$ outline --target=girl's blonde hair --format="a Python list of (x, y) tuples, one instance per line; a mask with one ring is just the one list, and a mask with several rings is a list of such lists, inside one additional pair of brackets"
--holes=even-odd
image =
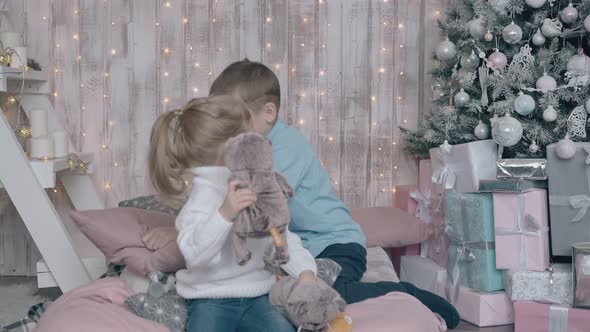
[(228, 139), (248, 130), (250, 121), (250, 115), (244, 103), (230, 96), (215, 96), (206, 98), (198, 98), (190, 100), (183, 109), (171, 111), (161, 114), (153, 125), (150, 138), (149, 159), (149, 174), (152, 185), (163, 197), (167, 201), (177, 206), (183, 203), (190, 188), (192, 177), (190, 169), (195, 167), (215, 165), (218, 160), (220, 148)]

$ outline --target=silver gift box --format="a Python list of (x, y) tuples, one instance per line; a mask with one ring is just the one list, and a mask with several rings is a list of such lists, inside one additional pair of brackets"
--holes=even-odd
[(546, 169), (547, 159), (499, 159), (497, 162), (497, 178), (529, 179), (532, 180), (546, 180), (547, 178)]

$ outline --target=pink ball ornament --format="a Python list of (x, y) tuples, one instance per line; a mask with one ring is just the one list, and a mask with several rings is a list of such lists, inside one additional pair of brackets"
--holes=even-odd
[(566, 23), (567, 24), (571, 24), (577, 21), (579, 15), (578, 10), (574, 7), (572, 2), (570, 2), (568, 6), (562, 10), (561, 14), (560, 15), (562, 22)]
[(566, 137), (558, 142), (555, 148), (555, 151), (557, 155), (560, 159), (567, 160), (572, 159), (576, 152), (576, 147), (574, 142), (568, 137)]
[(501, 52), (497, 49), (493, 53), (489, 55), (488, 60), (488, 67), (490, 67), (501, 70), (505, 68), (507, 64), (507, 59), (506, 55)]
[(504, 28), (502, 36), (504, 41), (509, 44), (513, 44), (517, 43), (522, 39), (523, 33), (522, 29), (517, 25), (513, 22), (512, 23)]
[(452, 60), (456, 55), (457, 54), (456, 49), (456, 45), (447, 38), (447, 39), (443, 41), (437, 46), (436, 53), (437, 58), (442, 61), (445, 62)]
[(552, 122), (556, 120), (558, 116), (557, 112), (552, 105), (550, 105), (544, 110), (543, 114), (543, 118), (545, 122)]
[(493, 40), (493, 34), (488, 30), (484, 35), (484, 40), (488, 42), (489, 42)]
[(546, 40), (546, 38), (541, 32), (539, 28), (536, 33), (533, 35), (532, 40), (533, 44), (537, 46), (541, 46), (545, 44)]
[(582, 49), (580, 49), (577, 55), (572, 56), (568, 61), (566, 67), (568, 72), (582, 75), (586, 74), (590, 74), (590, 58), (584, 54)]
[(539, 78), (536, 82), (536, 88), (540, 90), (544, 93), (546, 93), (549, 91), (554, 91), (557, 87), (557, 83), (555, 79), (547, 74), (548, 73), (544, 72), (543, 76)]
[(530, 153), (537, 153), (539, 151), (539, 147), (536, 143), (536, 142), (533, 141), (529, 146), (528, 149)]

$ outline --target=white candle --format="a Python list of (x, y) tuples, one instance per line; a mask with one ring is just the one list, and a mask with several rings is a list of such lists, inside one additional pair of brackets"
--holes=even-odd
[(36, 158), (54, 158), (54, 150), (53, 139), (49, 137), (45, 136), (46, 137), (31, 138), (31, 157)]
[(64, 157), (68, 155), (69, 151), (68, 150), (68, 137), (66, 132), (61, 130), (60, 131), (56, 131), (52, 133), (54, 148), (54, 154), (56, 158)]
[(0, 32), (0, 41), (2, 42), (2, 46), (5, 48), (11, 48), (20, 47), (24, 46), (24, 40), (22, 34), (15, 32)]
[(32, 109), (29, 113), (29, 122), (31, 126), (31, 133), (32, 137), (36, 138), (38, 137), (47, 136), (48, 129), (47, 120), (47, 111), (40, 109)]
[(14, 47), (14, 52), (11, 56), (11, 60), (10, 67), (15, 68), (22, 68), (27, 65), (27, 51), (26, 47)]

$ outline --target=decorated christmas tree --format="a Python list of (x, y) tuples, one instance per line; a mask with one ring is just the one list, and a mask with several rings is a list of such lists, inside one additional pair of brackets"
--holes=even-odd
[(439, 23), (445, 38), (437, 47), (433, 75), (434, 102), (431, 114), (414, 130), (404, 129), (407, 150), (420, 157), (427, 157), (430, 148), (439, 146), (446, 141), (451, 145), (491, 138), (504, 147), (503, 157), (540, 158), (545, 156), (547, 145), (558, 142), (558, 152), (565, 157), (574, 150), (573, 141), (586, 141), (587, 114), (590, 110), (590, 49), (590, 0), (449, 0), (445, 19)]

